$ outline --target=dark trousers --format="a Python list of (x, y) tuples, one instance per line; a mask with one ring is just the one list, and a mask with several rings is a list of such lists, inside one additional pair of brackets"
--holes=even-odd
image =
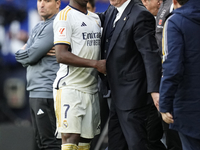
[(151, 108), (148, 114), (147, 129), (148, 146), (149, 150), (166, 150), (166, 148), (164, 144), (163, 144), (161, 140), (163, 136), (163, 135), (162, 118), (160, 114), (157, 110), (154, 104), (152, 104)]
[(200, 150), (200, 139), (196, 139), (183, 134), (179, 132), (180, 140), (181, 138), (182, 146), (183, 150)]
[(147, 135), (146, 128), (147, 114), (150, 108), (150, 105), (141, 108), (129, 110), (121, 110), (114, 106), (113, 101), (111, 101), (110, 117), (109, 121), (108, 134), (108, 149), (111, 150), (148, 150), (147, 145)]
[(166, 140), (167, 150), (182, 150), (182, 147), (180, 138), (178, 132), (174, 130), (170, 129), (169, 128), (169, 124), (168, 124), (163, 121), (162, 121), (164, 133), (165, 133)]
[(30, 107), (31, 117), (34, 130), (35, 138), (39, 148), (42, 150), (60, 150), (61, 148), (61, 140), (57, 140), (55, 136), (56, 126), (56, 120), (54, 108), (54, 103), (53, 99), (37, 98), (31, 98), (29, 99)]

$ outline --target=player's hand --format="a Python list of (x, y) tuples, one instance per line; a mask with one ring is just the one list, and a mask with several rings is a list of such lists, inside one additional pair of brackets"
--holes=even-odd
[(96, 66), (96, 68), (99, 72), (104, 74), (105, 76), (106, 74), (106, 60), (104, 59), (102, 60), (98, 60)]
[(25, 50), (27, 44), (26, 44), (20, 49)]
[(156, 107), (159, 112), (159, 93), (153, 92), (155, 93), (151, 93), (152, 98), (155, 106), (156, 106)]
[(169, 123), (174, 123), (173, 117), (169, 112), (163, 113), (161, 111), (162, 118), (166, 123), (171, 124)]
[(55, 56), (55, 47), (52, 47), (52, 49), (48, 51), (49, 52), (45, 55), (51, 56)]

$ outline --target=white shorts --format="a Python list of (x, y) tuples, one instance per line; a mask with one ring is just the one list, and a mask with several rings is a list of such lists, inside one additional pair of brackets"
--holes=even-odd
[(100, 133), (100, 114), (99, 99), (98, 92), (94, 94), (91, 94), (85, 93), (75, 89), (69, 89), (65, 88), (65, 89), (54, 90), (54, 102), (57, 121), (57, 131), (60, 133), (75, 133), (80, 134), (81, 137), (90, 139), (94, 137), (96, 135)]

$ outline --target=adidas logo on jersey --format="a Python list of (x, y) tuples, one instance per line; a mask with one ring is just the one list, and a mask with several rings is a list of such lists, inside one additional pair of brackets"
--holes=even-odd
[(37, 113), (37, 115), (39, 115), (44, 114), (44, 113), (40, 108)]
[(87, 26), (83, 21), (81, 27), (86, 26)]

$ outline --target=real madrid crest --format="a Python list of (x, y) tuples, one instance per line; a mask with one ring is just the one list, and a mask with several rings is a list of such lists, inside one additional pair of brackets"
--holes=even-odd
[(63, 126), (67, 128), (68, 126), (67, 120), (64, 120), (63, 122)]

